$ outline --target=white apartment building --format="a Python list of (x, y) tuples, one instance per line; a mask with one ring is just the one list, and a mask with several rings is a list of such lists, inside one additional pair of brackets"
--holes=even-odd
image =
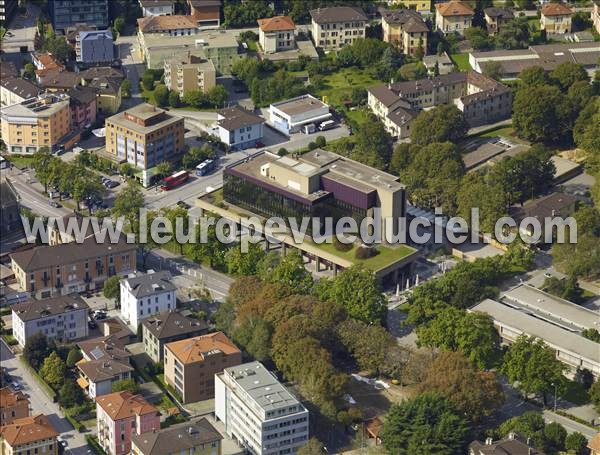
[(174, 15), (174, 0), (139, 0), (142, 11), (144, 17), (151, 16), (167, 16)]
[(50, 340), (55, 340), (64, 343), (83, 338), (88, 337), (88, 327), (87, 320), (88, 306), (78, 294), (71, 294), (42, 300), (34, 300), (16, 304), (12, 306), (12, 334), (22, 348), (25, 344), (28, 338), (37, 333), (42, 333)]
[(294, 49), (296, 45), (295, 36), (295, 24), (290, 16), (276, 16), (276, 17), (261, 19), (258, 20), (259, 28), (259, 43), (262, 49), (266, 53), (273, 53), (287, 50)]
[(365, 32), (368, 19), (362, 9), (355, 7), (342, 6), (338, 7), (321, 8), (310, 11), (312, 20), (311, 31), (313, 40), (316, 47), (319, 47), (327, 51), (338, 50), (344, 46), (352, 43), (357, 39), (365, 37)]
[(155, 314), (176, 308), (176, 287), (170, 282), (171, 276), (168, 271), (164, 271), (156, 272), (150, 271), (146, 274), (138, 272), (127, 277), (120, 281), (120, 292), (121, 314), (124, 321), (135, 331), (143, 319)]
[(238, 105), (236, 105), (219, 110), (217, 114), (217, 126), (219, 133), (220, 140), (229, 146), (232, 150), (239, 150), (258, 146), (262, 140), (265, 120), (261, 117)]
[(276, 379), (261, 363), (256, 361), (224, 369), (223, 373), (215, 374), (215, 416), (224, 423), (226, 433), (235, 439), (245, 450), (254, 455), (276, 455), (293, 454), (309, 440), (309, 413), (299, 401), (284, 387)]

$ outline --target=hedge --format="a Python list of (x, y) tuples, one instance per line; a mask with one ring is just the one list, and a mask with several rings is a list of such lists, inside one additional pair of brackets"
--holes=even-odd
[(99, 443), (96, 437), (90, 435), (86, 435), (85, 438), (88, 445), (91, 449), (96, 455), (107, 455), (106, 453), (99, 444)]

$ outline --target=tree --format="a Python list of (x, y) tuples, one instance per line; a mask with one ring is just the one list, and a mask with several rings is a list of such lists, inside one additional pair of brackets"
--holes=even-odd
[(217, 159), (217, 154), (213, 148), (208, 144), (204, 144), (200, 147), (190, 147), (184, 155), (182, 159), (182, 163), (184, 167), (189, 170), (193, 169), (199, 164), (207, 159)]
[(457, 200), (457, 215), (466, 220), (470, 226), (473, 226), (471, 212), (473, 207), (479, 209), (479, 216), (481, 232), (490, 233), (494, 233), (495, 224), (498, 219), (506, 214), (507, 210), (507, 203), (506, 196), (502, 188), (498, 185), (487, 182), (485, 176), (478, 172), (469, 172), (461, 180), (456, 198)]
[(475, 423), (490, 415), (504, 402), (504, 395), (501, 384), (492, 372), (478, 371), (462, 354), (455, 352), (442, 352), (431, 364), (424, 380), (420, 385), (420, 392), (436, 392), (446, 397), (451, 405), (464, 415), (468, 415)]
[(46, 337), (43, 333), (39, 332), (27, 338), (22, 355), (32, 368), (38, 371), (44, 360), (50, 353), (50, 348)]
[(415, 119), (412, 124), (411, 141), (416, 144), (425, 145), (437, 142), (445, 142), (447, 141), (456, 142), (464, 138), (468, 130), (468, 125), (462, 113), (456, 106), (443, 104), (427, 111), (422, 111)]
[(593, 404), (594, 408), (597, 412), (600, 412), (600, 380), (596, 380), (592, 386), (590, 388), (588, 392), (590, 399), (591, 403)]
[(563, 91), (567, 91), (575, 82), (582, 81), (589, 82), (589, 77), (583, 66), (572, 62), (564, 62), (557, 66), (555, 70), (551, 72), (550, 76), (552, 80), (554, 80)]
[(227, 91), (223, 85), (218, 84), (211, 88), (206, 95), (209, 102), (212, 106), (219, 108), (223, 107), (223, 106), (227, 100), (229, 95)]
[(139, 226), (140, 212), (144, 205), (144, 196), (139, 186), (135, 183), (130, 181), (124, 190), (117, 194), (115, 198), (112, 210), (113, 214), (117, 217), (124, 217), (127, 221), (131, 229), (135, 234), (139, 234)]
[(80, 350), (80, 349), (75, 346), (69, 350), (66, 362), (67, 367), (72, 368), (73, 368), (78, 361), (82, 359), (82, 354)]
[(104, 297), (111, 300), (115, 300), (118, 303), (120, 299), (120, 276), (115, 275), (108, 278), (105, 282), (103, 286), (103, 293)]
[(369, 121), (361, 126), (355, 136), (356, 145), (353, 150), (351, 156), (354, 159), (364, 164), (380, 169), (384, 169), (389, 161), (391, 153), (392, 141), (390, 136), (381, 122), (375, 117), (369, 114)]
[(474, 49), (480, 51), (492, 49), (494, 45), (493, 38), (488, 35), (487, 31), (482, 28), (478, 27), (468, 27), (464, 32), (465, 38), (469, 40), (471, 44)]
[(519, 381), (519, 387), (525, 394), (536, 393), (541, 393), (545, 405), (546, 401), (546, 393), (554, 390), (554, 387), (563, 384), (563, 375), (564, 365), (557, 359), (553, 350), (544, 344), (543, 340), (521, 334), (509, 348), (505, 355), (502, 369), (512, 383)]
[(131, 97), (131, 81), (128, 79), (124, 79), (121, 84), (121, 93), (123, 98), (127, 99)]
[(74, 381), (70, 380), (66, 380), (62, 386), (59, 391), (59, 404), (64, 408), (70, 408), (83, 403), (84, 399), (84, 395), (82, 390)]
[(438, 394), (432, 393), (426, 393), (391, 406), (380, 433), (380, 437), (385, 448), (391, 453), (399, 455), (454, 454), (464, 451), (465, 440), (468, 430), (467, 422), (454, 412), (445, 398)]
[(500, 81), (502, 77), (502, 73), (503, 69), (501, 64), (495, 61), (491, 61), (486, 63), (484, 67), (483, 74), (490, 78), (495, 80)]
[(528, 86), (532, 86), (549, 85), (550, 81), (548, 74), (542, 67), (538, 66), (531, 66), (521, 71), (519, 75), (519, 80), (522, 82), (520, 83)]
[(123, 27), (125, 24), (125, 18), (122, 16), (118, 16), (114, 21), (113, 25), (113, 29), (117, 32), (117, 37), (116, 35), (115, 39), (121, 34)]
[(176, 108), (180, 106), (181, 102), (179, 93), (174, 90), (169, 93), (168, 99), (168, 103), (170, 107)]
[(172, 171), (172, 165), (171, 163), (166, 161), (161, 161), (163, 162), (158, 163), (156, 167), (156, 174), (159, 178), (163, 178), (169, 175)]
[(408, 63), (400, 67), (398, 71), (398, 76), (403, 80), (416, 80), (425, 78), (427, 75), (427, 69), (421, 61), (416, 63)]
[(56, 158), (52, 156), (48, 147), (40, 147), (33, 155), (32, 165), (38, 179), (44, 186), (44, 192), (47, 193), (48, 189), (48, 185), (52, 178), (52, 169), (51, 162), (55, 160)]
[(297, 450), (297, 455), (323, 455), (323, 446), (319, 440), (313, 437), (308, 440), (308, 442)]
[(579, 286), (576, 277), (567, 277), (566, 279), (562, 280), (555, 277), (550, 277), (545, 279), (543, 286), (547, 292), (575, 303), (580, 303), (582, 299), (583, 291)]
[(567, 435), (567, 432), (564, 427), (560, 424), (556, 422), (551, 422), (545, 426), (543, 433), (545, 441), (545, 450), (551, 453), (555, 453), (564, 450), (565, 446), (565, 439)]
[(311, 274), (306, 269), (304, 266), (302, 256), (294, 251), (287, 254), (273, 270), (267, 280), (272, 283), (279, 283), (292, 289), (299, 294), (305, 294), (309, 292), (312, 287), (313, 282)]
[(148, 73), (144, 72), (141, 79), (143, 87), (147, 90), (150, 91), (154, 89), (154, 79), (153, 75)]
[(529, 24), (528, 23), (527, 17), (518, 17), (503, 25), (496, 37), (496, 47), (500, 49), (523, 49), (527, 47), (531, 41)]
[(565, 439), (565, 449), (571, 452), (575, 455), (584, 455), (587, 453), (587, 449), (588, 442), (586, 437), (582, 434), (578, 432), (574, 432), (567, 435)]
[(131, 379), (123, 379), (112, 383), (112, 392), (128, 391), (134, 394), (139, 393), (139, 386), (135, 380)]
[(157, 85), (154, 91), (154, 98), (158, 106), (163, 107), (167, 106), (169, 101), (169, 91), (167, 87), (163, 84), (158, 84), (160, 85)]
[(554, 244), (552, 250), (553, 265), (559, 270), (570, 276), (591, 279), (600, 276), (600, 238), (588, 233), (581, 235), (577, 235), (577, 243), (570, 243)]
[(573, 83), (569, 88), (567, 94), (568, 98), (574, 105), (577, 112), (584, 108), (588, 102), (592, 99), (594, 92), (593, 86), (589, 84), (589, 82), (584, 80), (580, 80)]
[(24, 66), (24, 76), (29, 79), (34, 79), (36, 75), (35, 70), (35, 66), (31, 63), (26, 63)]
[(65, 379), (66, 366), (64, 362), (54, 350), (44, 361), (40, 370), (40, 374), (49, 385), (56, 389), (62, 385)]
[(356, 320), (352, 318), (348, 318), (336, 327), (336, 331), (343, 345), (347, 348), (354, 358), (360, 370), (365, 371), (371, 374), (379, 375), (386, 370), (387, 353), (397, 347), (397, 344), (393, 336), (382, 327), (378, 325), (372, 325)]
[(228, 273), (235, 275), (255, 275), (257, 272), (257, 266), (266, 254), (260, 244), (252, 243), (248, 243), (248, 252), (242, 252), (240, 244), (233, 247), (226, 253), (225, 258), (227, 265)]
[(42, 48), (43, 51), (51, 54), (57, 59), (62, 62), (66, 62), (71, 54), (71, 48), (67, 42), (64, 36), (57, 36), (53, 33), (45, 38)]
[(199, 90), (192, 90), (184, 92), (182, 100), (184, 104), (190, 106), (194, 107), (199, 108), (203, 107), (208, 104), (207, 98), (203, 91)]
[(586, 328), (580, 333), (583, 337), (596, 342), (600, 344), (600, 333), (597, 329), (593, 328)]

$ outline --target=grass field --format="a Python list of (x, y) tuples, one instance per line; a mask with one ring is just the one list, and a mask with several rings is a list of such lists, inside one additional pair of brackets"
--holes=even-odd
[(344, 100), (349, 100), (353, 88), (368, 88), (383, 83), (372, 77), (368, 70), (354, 68), (345, 68), (332, 74), (325, 76), (323, 82), (323, 88), (317, 92), (320, 97), (326, 96), (328, 103), (336, 107), (342, 106)]
[(321, 244), (313, 244), (317, 247), (329, 253), (354, 263), (355, 264), (360, 264), (369, 270), (376, 271), (404, 258), (414, 252), (415, 250), (407, 246), (401, 245), (396, 248), (392, 248), (381, 245), (376, 247), (378, 254), (370, 258), (364, 259), (359, 259), (355, 258), (355, 253), (358, 245), (353, 245), (352, 249), (348, 251), (340, 251), (335, 248), (334, 244), (330, 243), (323, 243)]
[(465, 53), (460, 53), (458, 54), (451, 54), (450, 56), (452, 60), (461, 72), (462, 71), (468, 71), (472, 69), (469, 63), (469, 54)]
[(17, 155), (11, 155), (7, 157), (6, 157), (8, 161), (14, 165), (16, 167), (21, 170), (32, 166), (33, 160), (33, 156)]
[(530, 143), (518, 137), (513, 127), (511, 126), (505, 126), (507, 127), (502, 127), (495, 129), (476, 135), (480, 137), (491, 138), (500, 136), (508, 138), (514, 141), (526, 145)]
[(349, 110), (346, 112), (346, 116), (350, 121), (355, 123), (360, 126), (366, 123), (370, 119), (369, 113), (370, 113), (369, 109), (365, 107), (360, 108), (355, 110)]

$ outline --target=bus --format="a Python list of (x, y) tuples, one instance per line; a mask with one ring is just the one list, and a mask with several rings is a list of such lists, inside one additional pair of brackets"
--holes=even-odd
[(188, 180), (189, 176), (188, 172), (184, 171), (180, 171), (170, 176), (165, 178), (162, 185), (161, 184), (161, 189), (165, 191), (172, 189), (185, 182)]
[(203, 161), (203, 162), (196, 166), (195, 171), (196, 175), (199, 176), (203, 176), (209, 173), (216, 168), (216, 160), (211, 159), (207, 159)]

